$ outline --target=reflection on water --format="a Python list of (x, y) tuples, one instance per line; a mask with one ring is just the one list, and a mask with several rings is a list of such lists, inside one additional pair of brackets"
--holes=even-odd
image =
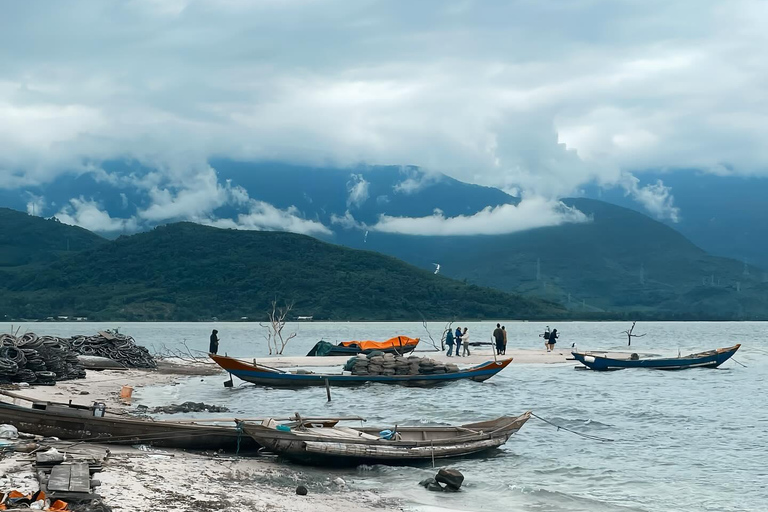
[[(291, 391), (260, 388), (237, 382), (233, 389), (223, 388), (224, 376), (190, 378), (178, 385), (134, 392), (135, 402), (151, 406), (190, 400), (225, 405), (234, 411), (223, 416), (257, 417), (290, 415), (297, 411), (304, 415), (363, 415), (371, 425), (386, 427), (423, 422), (462, 423), (531, 410), (557, 424), (588, 434), (616, 439), (609, 443), (583, 439), (533, 419), (500, 450), (487, 456), (451, 462), (466, 475), (465, 492), (454, 494), (430, 494), (416, 483), (435, 472), (430, 468), (376, 466), (337, 471), (353, 486), (383, 490), (427, 509), (550, 511), (762, 511), (768, 501), (765, 455), (768, 451), (768, 406), (766, 402), (768, 367), (768, 323), (640, 323), (635, 330), (649, 335), (632, 343), (638, 351), (674, 354), (744, 343), (735, 358), (747, 368), (730, 361), (720, 370), (691, 370), (673, 373), (636, 370), (601, 373), (574, 370), (572, 365), (513, 365), (486, 383), (458, 382), (434, 390), (371, 385), (360, 388), (333, 388), (333, 402), (327, 403), (324, 388)], [(118, 326), (146, 346), (176, 346), (184, 340), (194, 349), (205, 350), (211, 328), (218, 328), (223, 350), (234, 356), (266, 356), (265, 344), (258, 325), (241, 323), (219, 324), (33, 324), (23, 326), (42, 334), (71, 334)], [(317, 340), (385, 339), (398, 333), (425, 338), (421, 323), (309, 323), (285, 327), (300, 332), (286, 352), (303, 356)], [(582, 349), (625, 349), (624, 324), (576, 322), (556, 325), (562, 336), (559, 346), (565, 351), (574, 342)], [(506, 322), (511, 348), (539, 348), (544, 324)], [(490, 336), (495, 322), (475, 323), (455, 322), (469, 327), (475, 342)], [(442, 331), (442, 323), (429, 324), (434, 338)]]

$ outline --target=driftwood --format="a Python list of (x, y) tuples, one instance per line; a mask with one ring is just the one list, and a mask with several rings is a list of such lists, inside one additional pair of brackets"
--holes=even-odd
[(628, 346), (631, 346), (631, 342), (633, 337), (642, 337), (646, 335), (648, 333), (640, 334), (633, 334), (633, 331), (635, 327), (636, 323), (636, 321), (634, 321), (630, 329), (623, 331), (623, 333), (627, 335), (628, 339)]

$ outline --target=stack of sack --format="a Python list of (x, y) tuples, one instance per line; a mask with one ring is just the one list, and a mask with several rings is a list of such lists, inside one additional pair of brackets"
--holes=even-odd
[(427, 375), (451, 373), (459, 372), (458, 366), (450, 363), (446, 364), (438, 362), (426, 357), (411, 356), (407, 357), (381, 352), (373, 352), (367, 355), (361, 354), (349, 359), (343, 368), (354, 375), (365, 376), (369, 375), (378, 376), (402, 376)]

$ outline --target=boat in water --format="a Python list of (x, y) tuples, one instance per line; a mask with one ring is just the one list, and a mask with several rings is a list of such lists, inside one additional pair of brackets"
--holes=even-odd
[(412, 338), (405, 336), (397, 336), (381, 342), (366, 340), (368, 341), (345, 341), (334, 345), (326, 341), (321, 340), (310, 350), (307, 356), (350, 356), (360, 354), (367, 354), (377, 351), (402, 355), (412, 352), (416, 347), (419, 342), (419, 338)]
[(741, 345), (737, 344), (731, 347), (712, 350), (688, 355), (669, 358), (657, 357), (641, 358), (636, 353), (623, 358), (609, 357), (593, 353), (571, 352), (575, 359), (590, 369), (600, 371), (615, 370), (629, 368), (643, 368), (667, 370), (678, 370), (692, 368), (716, 368), (732, 357)]
[[(10, 392), (0, 391), (0, 423), (12, 424), (21, 432), (66, 440), (77, 440), (101, 443), (130, 445), (143, 444), (161, 447), (197, 450), (254, 451), (260, 447), (248, 436), (242, 434), (233, 419), (230, 425), (200, 424), (189, 421), (183, 422), (157, 421), (150, 419), (110, 415), (103, 404), (96, 403), (90, 406), (62, 403), (39, 401)], [(20, 400), (32, 404), (27, 406), (10, 403), (8, 399)]]
[(263, 386), (293, 388), (331, 385), (338, 386), (351, 386), (371, 383), (394, 384), (417, 387), (428, 387), (464, 379), (482, 382), (492, 377), (505, 368), (511, 363), (512, 358), (496, 361), (491, 361), (451, 373), (443, 373), (408, 375), (356, 375), (348, 373), (316, 373), (305, 370), (288, 371), (274, 368), (253, 362), (248, 362), (225, 356), (210, 354), (208, 355), (223, 369), (244, 381)]
[(493, 420), (454, 426), (404, 426), (394, 425), (382, 428), (363, 427), (359, 428), (343, 427), (331, 421), (319, 423), (303, 419), (297, 414), (290, 425), (278, 424), (276, 420), (267, 419), (260, 423), (242, 422), (242, 429), (267, 450), (300, 462), (324, 465), (393, 464), (399, 465), (418, 464), (439, 459), (468, 456), (496, 448), (502, 445), (529, 420), (531, 411), (516, 417), (504, 416)]

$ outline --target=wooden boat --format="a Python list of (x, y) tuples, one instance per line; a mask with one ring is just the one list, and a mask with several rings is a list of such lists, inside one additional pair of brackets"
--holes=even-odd
[(406, 336), (398, 336), (382, 342), (372, 341), (349, 341), (341, 342), (336, 345), (321, 340), (310, 350), (307, 356), (351, 356), (363, 353), (366, 354), (376, 351), (402, 355), (412, 352), (416, 347), (419, 342), (419, 338), (410, 338)]
[(440, 459), (472, 455), (501, 446), (524, 425), (531, 415), (530, 411), (516, 417), (504, 416), (493, 420), (456, 426), (393, 426), (387, 430), (380, 428), (350, 428), (302, 420), (298, 414), (291, 425), (279, 425), (275, 420), (266, 420), (260, 423), (242, 423), (243, 430), (267, 450), (301, 462), (327, 465), (383, 463), (388, 464), (413, 464)]
[(370, 382), (388, 384), (395, 384), (418, 387), (427, 387), (454, 381), (465, 379), (481, 382), (490, 378), (511, 364), (512, 358), (496, 361), (491, 361), (454, 373), (407, 375), (356, 375), (340, 373), (315, 373), (304, 370), (290, 372), (262, 365), (255, 362), (251, 363), (225, 356), (208, 354), (221, 368), (244, 381), (264, 386), (293, 388), (331, 385), (340, 386), (362, 385)]
[(691, 368), (716, 368), (732, 357), (741, 345), (737, 345), (727, 348), (723, 348), (682, 356), (670, 358), (639, 358), (636, 354), (623, 358), (612, 358), (591, 353), (572, 352), (573, 357), (590, 369), (601, 371), (614, 370), (628, 368), (645, 368), (667, 370), (677, 370)]
[(49, 402), (40, 402), (12, 393), (0, 391), (2, 395), (31, 402), (31, 406), (23, 406), (0, 401), (0, 422), (13, 425), (22, 432), (67, 440), (79, 440), (115, 444), (144, 444), (161, 447), (201, 450), (215, 450), (222, 449), (229, 452), (235, 452), (240, 442), (240, 451), (253, 451), (259, 447), (251, 438), (241, 432), (234, 422), (229, 426), (166, 422), (116, 416), (105, 414), (104, 409), (99, 407)]

